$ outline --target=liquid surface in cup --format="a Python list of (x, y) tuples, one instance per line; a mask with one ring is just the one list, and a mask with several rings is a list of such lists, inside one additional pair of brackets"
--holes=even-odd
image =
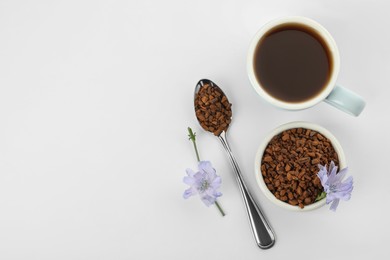
[(275, 98), (284, 102), (295, 103), (304, 102), (313, 98), (322, 92), (329, 80), (332, 69), (332, 60), (329, 48), (321, 36), (312, 29), (302, 24), (284, 24), (272, 29), (261, 38), (257, 46), (254, 55), (254, 70), (257, 80), (265, 91)]

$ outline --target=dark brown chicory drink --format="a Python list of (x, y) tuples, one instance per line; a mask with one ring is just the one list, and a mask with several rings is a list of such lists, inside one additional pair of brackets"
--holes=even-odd
[(328, 46), (325, 41), (318, 32), (311, 28), (302, 24), (294, 23), (289, 23), (280, 25), (272, 29), (263, 36), (257, 45), (253, 61), (254, 72), (257, 80), (265, 91), (273, 97), (284, 102), (297, 103), (304, 102), (313, 98), (320, 94), (326, 87), (332, 73), (332, 56)]

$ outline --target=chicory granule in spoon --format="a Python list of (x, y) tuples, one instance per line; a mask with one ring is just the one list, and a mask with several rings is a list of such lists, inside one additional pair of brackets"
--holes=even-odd
[(224, 131), (226, 131), (231, 121), (232, 114), (231, 107), (232, 105), (224, 94), (220, 89), (209, 84), (205, 84), (201, 86), (195, 97), (195, 110), (197, 118), (200, 124), (204, 130), (211, 132), (216, 136), (218, 136)]

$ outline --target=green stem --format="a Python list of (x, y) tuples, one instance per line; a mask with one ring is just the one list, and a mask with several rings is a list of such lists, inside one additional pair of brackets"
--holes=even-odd
[(189, 127), (188, 126), (189, 138), (193, 143), (193, 144), (195, 151), (198, 163), (200, 161), (200, 157), (198, 151), (196, 143), (195, 133), (193, 133), (192, 129)]
[[(199, 161), (200, 163), (200, 158), (197, 147), (196, 142), (196, 132), (195, 134), (189, 126), (188, 129), (189, 135), (189, 139), (193, 142), (193, 144), (195, 151), (198, 163)], [(225, 216), (225, 214), (222, 208), (216, 200), (215, 203), (215, 204), (220, 212), (222, 216)]]
[(216, 200), (215, 203), (215, 204), (219, 210), (222, 216), (225, 216), (225, 214), (222, 208)]
[(196, 155), (198, 163), (200, 160), (200, 159), (197, 147), (195, 140), (193, 143)]

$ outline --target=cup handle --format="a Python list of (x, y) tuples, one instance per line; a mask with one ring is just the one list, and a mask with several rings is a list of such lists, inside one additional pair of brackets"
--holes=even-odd
[(339, 86), (335, 86), (335, 87), (332, 91), (324, 101), (329, 104), (349, 114), (354, 116), (358, 116), (363, 110), (366, 104), (362, 97), (353, 92), (346, 88)]

